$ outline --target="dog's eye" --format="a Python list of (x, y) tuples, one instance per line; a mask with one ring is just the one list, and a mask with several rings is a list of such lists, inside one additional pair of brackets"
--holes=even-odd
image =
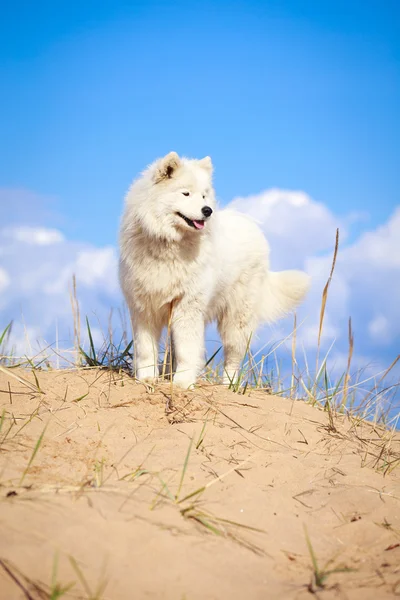
[(181, 193), (185, 196), (189, 196), (190, 194), (190, 192), (186, 191)]
[(204, 200), (206, 197), (205, 193), (202, 197)]

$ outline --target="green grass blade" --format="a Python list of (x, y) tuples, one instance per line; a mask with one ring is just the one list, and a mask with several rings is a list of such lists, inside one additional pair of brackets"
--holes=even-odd
[(187, 453), (185, 459), (183, 467), (179, 484), (177, 492), (175, 498), (176, 502), (178, 501), (182, 487), (186, 472), (190, 455), (191, 450), (193, 443), (193, 438), (191, 438)]
[(192, 492), (183, 498), (176, 501), (180, 504), (192, 498), (197, 495), (201, 494), (202, 493), (206, 490), (207, 486), (203, 486)]
[(214, 534), (220, 536), (224, 535), (225, 534), (216, 527), (209, 522), (206, 518), (201, 515), (195, 513), (193, 514), (188, 514), (187, 517), (196, 521), (202, 525)]
[(127, 346), (125, 349), (115, 360), (123, 360), (128, 354), (129, 356), (130, 348), (131, 350), (133, 343), (133, 339)]
[(308, 533), (306, 526), (304, 524), (304, 529), (307, 546), (309, 551), (313, 567), (316, 585), (319, 587), (323, 587), (323, 577), (321, 577), (321, 574), (319, 570), (318, 564)]
[(56, 584), (55, 588), (51, 590), (50, 599), (51, 600), (58, 600), (67, 593), (70, 589), (74, 587), (75, 583), (73, 582), (68, 584), (63, 587), (58, 584)]
[(89, 392), (88, 392), (83, 395), (72, 400), (72, 402), (77, 403), (84, 399), (85, 398), (89, 395)]
[(208, 418), (208, 413), (204, 422), (195, 448), (198, 449), (202, 443), (204, 439), (205, 436), (203, 435), (207, 424)]
[(93, 596), (90, 588), (80, 568), (77, 563), (77, 562), (73, 556), (69, 556), (69, 558), (70, 562), (80, 581), (89, 599)]
[(259, 533), (261, 533), (266, 534), (265, 530), (247, 525), (238, 522), (223, 518), (218, 517), (214, 518), (219, 522), (239, 528)]
[(210, 364), (220, 351), (222, 348), (222, 346), (221, 345), (207, 361), (205, 364), (205, 368)]
[(86, 317), (86, 321), (89, 339), (90, 348), (91, 358), (94, 360), (96, 360), (96, 352), (94, 346), (93, 340), (91, 332), (90, 324), (89, 323), (87, 315)]
[(81, 346), (79, 346), (79, 350), (86, 362), (89, 367), (100, 367), (101, 365), (98, 361), (93, 359), (85, 352)]
[(59, 557), (58, 550), (55, 554), (53, 564), (51, 584), (53, 590), (56, 586), (57, 584), (58, 561)]
[(33, 451), (27, 466), (22, 475), (20, 481), (20, 485), (21, 485), (25, 477), (28, 472), (31, 465), (39, 449), (43, 439), (45, 432), (47, 428), (47, 424), (43, 430), (36, 443)]
[(151, 505), (150, 510), (154, 510), (154, 508), (158, 505), (160, 496), (162, 496), (163, 491), (165, 491), (168, 497), (172, 502), (176, 501), (169, 488), (166, 482), (157, 474), (157, 476), (162, 486), (160, 491), (157, 494), (154, 500)]
[(7, 334), (10, 330), (12, 325), (12, 320), (5, 328), (0, 336), (0, 348)]

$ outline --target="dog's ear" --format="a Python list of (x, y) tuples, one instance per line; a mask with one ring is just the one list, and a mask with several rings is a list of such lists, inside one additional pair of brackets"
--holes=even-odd
[(181, 164), (179, 156), (176, 152), (171, 152), (159, 160), (155, 170), (154, 179), (155, 183), (158, 183), (166, 179), (170, 179)]
[(208, 156), (206, 156), (206, 157), (198, 161), (198, 165), (203, 168), (207, 170), (211, 175), (213, 171), (213, 167), (211, 158)]

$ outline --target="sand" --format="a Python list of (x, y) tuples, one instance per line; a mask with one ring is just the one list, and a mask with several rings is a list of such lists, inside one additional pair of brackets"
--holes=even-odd
[[(168, 382), (152, 391), (123, 374), (100, 370), (36, 371), (37, 383), (32, 372), (14, 369), (0, 371), (0, 412), (4, 409), (0, 437), (0, 598), (10, 600), (25, 598), (75, 598), (197, 600), (295, 598), (385, 599), (400, 596), (400, 484), (396, 461), (400, 448), (399, 437), (344, 416), (335, 417), (332, 428), (327, 413), (302, 401), (292, 401), (257, 390), (243, 396), (207, 383), (192, 392), (172, 393)], [(307, 543), (308, 535), (318, 565), (316, 574)]]

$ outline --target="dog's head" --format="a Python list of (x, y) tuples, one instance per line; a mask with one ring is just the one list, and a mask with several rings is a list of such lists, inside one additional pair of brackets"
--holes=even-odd
[(185, 235), (202, 235), (209, 227), (209, 222), (215, 209), (215, 197), (212, 182), (212, 163), (209, 157), (198, 160), (193, 160), (179, 157), (174, 151), (154, 162), (144, 173), (142, 177), (132, 189), (133, 195), (132, 199), (136, 207), (136, 215), (147, 232), (155, 237), (162, 237), (173, 240), (179, 240)]

